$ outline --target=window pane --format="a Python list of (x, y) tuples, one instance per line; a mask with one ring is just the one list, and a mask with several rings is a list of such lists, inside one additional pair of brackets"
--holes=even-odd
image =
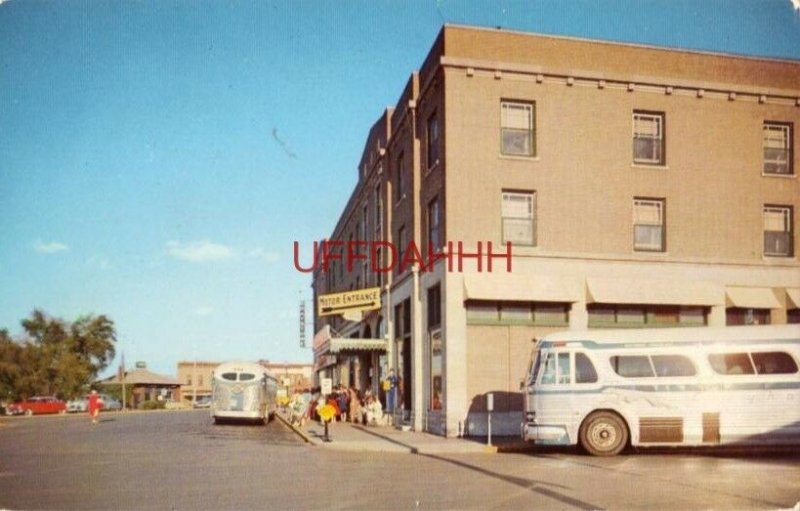
[(706, 324), (706, 309), (702, 307), (687, 307), (681, 308), (680, 312), (679, 323), (682, 325), (688, 325), (701, 326)]
[(627, 324), (645, 324), (645, 311), (643, 308), (631, 307), (619, 307), (617, 311), (617, 322)]
[(788, 353), (782, 352), (765, 352), (763, 353), (752, 353), (751, 355), (754, 363), (759, 374), (795, 374), (798, 370), (797, 365), (793, 358)]
[(571, 382), (570, 367), (570, 360), (569, 353), (558, 353), (558, 384), (568, 384)]
[(222, 373), (221, 377), (226, 380), (232, 381), (236, 381), (236, 373), (232, 372)]
[(508, 129), (502, 129), (502, 154), (530, 156), (532, 154), (532, 142), (531, 144), (532, 134), (530, 131), (524, 131)]
[(531, 309), (529, 304), (519, 304), (503, 303), (500, 308), (500, 317), (502, 321), (521, 322), (531, 322)]
[(541, 384), (555, 384), (556, 380), (556, 357), (554, 353), (548, 353), (544, 363), (544, 370), (541, 379)]
[(597, 373), (590, 359), (583, 353), (575, 353), (575, 375), (576, 383), (592, 383), (597, 382)]
[(502, 115), (503, 113), (502, 124), (502, 128), (511, 128), (523, 130), (530, 130), (532, 126), (532, 105), (519, 103), (502, 103)]
[(503, 241), (507, 242), (529, 244), (533, 244), (533, 220), (511, 219), (507, 218), (503, 220)]
[(243, 373), (239, 375), (239, 380), (242, 381), (249, 381), (255, 379), (255, 375), (251, 373)]
[(695, 368), (690, 359), (687, 357), (679, 355), (654, 355), (651, 357), (657, 376), (662, 377), (669, 377), (692, 376), (696, 374)]
[(467, 320), (480, 321), (499, 321), (499, 313), (497, 305), (494, 303), (469, 303), (467, 306)]
[(734, 375), (741, 374), (754, 374), (753, 368), (747, 353), (730, 353), (726, 354), (711, 354), (708, 358), (713, 370), (720, 374)]
[(612, 367), (617, 374), (624, 377), (653, 377), (654, 375), (648, 356), (612, 356), (610, 360)]
[(566, 305), (560, 304), (544, 304), (540, 303), (535, 305), (534, 310), (534, 318), (535, 322), (545, 324), (566, 324), (568, 321), (568, 309)]

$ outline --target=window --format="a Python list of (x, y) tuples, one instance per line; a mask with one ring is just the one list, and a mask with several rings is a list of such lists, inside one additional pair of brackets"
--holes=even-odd
[(656, 199), (634, 198), (634, 251), (665, 252), (665, 231), (664, 227), (665, 213), (665, 199)]
[(398, 245), (397, 249), (398, 253), (399, 261), (403, 260), (408, 243), (406, 231), (405, 226), (400, 226), (398, 230), (398, 235), (397, 237)]
[(439, 284), (436, 284), (428, 289), (427, 296), (427, 306), (428, 328), (431, 329), (438, 328), (441, 324), (441, 288)]
[(383, 203), (382, 198), (381, 187), (380, 183), (376, 185), (374, 194), (375, 212), (374, 222), (375, 232), (374, 240), (382, 240), (383, 234), (382, 229), (383, 221)]
[(554, 326), (568, 326), (570, 305), (565, 303), (537, 302), (490, 301), (476, 300), (469, 300), (466, 304), (466, 316), (468, 324), (497, 325), (531, 325)]
[(406, 196), (407, 190), (406, 188), (407, 186), (405, 175), (404, 162), (404, 155), (402, 152), (397, 159), (396, 176), (397, 174), (397, 185), (395, 199), (396, 203), (401, 201)]
[(613, 369), (618, 375), (628, 378), (649, 377), (653, 377), (654, 373), (648, 356), (644, 355), (637, 356), (613, 356), (609, 358)]
[(761, 353), (752, 353), (751, 355), (758, 374), (793, 374), (798, 372), (798, 366), (790, 354), (783, 352), (763, 352)]
[(652, 355), (651, 359), (657, 376), (662, 377), (669, 377), (692, 376), (696, 375), (696, 370), (693, 364), (689, 358), (681, 355)]
[(763, 173), (771, 175), (794, 175), (792, 163), (793, 161), (792, 149), (793, 125), (787, 123), (765, 122), (763, 126)]
[(520, 192), (504, 191), (502, 194), (502, 241), (516, 244), (531, 245), (536, 245), (535, 204), (535, 192)]
[(438, 117), (436, 111), (428, 118), (427, 125), (427, 168), (430, 169), (439, 163), (439, 151), (440, 143), (439, 141), (440, 137)]
[(236, 381), (237, 375), (237, 373), (233, 372), (226, 372), (221, 375), (222, 378), (229, 381)]
[(435, 250), (441, 247), (442, 243), (441, 237), (440, 216), (440, 209), (438, 197), (437, 197), (428, 204), (428, 243), (431, 250)]
[(430, 365), (431, 369), (430, 376), (430, 400), (430, 410), (442, 410), (442, 346), (441, 331), (437, 331), (430, 334)]
[(611, 304), (589, 304), (587, 308), (589, 316), (589, 327), (669, 327), (702, 326), (707, 324), (708, 307), (696, 306), (639, 305)]
[(597, 382), (597, 374), (594, 366), (588, 356), (579, 352), (575, 354), (575, 379), (576, 383), (592, 383)]
[(506, 155), (531, 157), (536, 155), (535, 134), (535, 103), (502, 101), (501, 106), (501, 154)]
[(541, 380), (541, 384), (567, 384), (571, 383), (570, 366), (569, 353), (549, 353), (544, 362), (544, 369)]
[(712, 354), (707, 357), (712, 368), (716, 373), (726, 375), (731, 375), (754, 374), (754, 370), (747, 353), (727, 353), (723, 354)]
[(250, 381), (255, 379), (255, 374), (249, 373), (241, 373), (239, 376), (239, 381)]
[(730, 307), (726, 309), (726, 326), (745, 325), (763, 325), (771, 323), (771, 309), (745, 308)]
[(634, 111), (633, 116), (633, 159), (634, 163), (653, 165), (665, 165), (664, 134), (664, 130), (665, 118), (663, 113), (654, 112)]
[(789, 206), (782, 206), (766, 205), (763, 209), (764, 243), (764, 256), (787, 257), (793, 257), (793, 227), (792, 222), (793, 212), (793, 208)]

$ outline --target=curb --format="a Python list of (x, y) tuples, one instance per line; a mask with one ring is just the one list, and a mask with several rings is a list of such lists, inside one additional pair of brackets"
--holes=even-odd
[(279, 413), (275, 411), (274, 417), (278, 418), (281, 422), (292, 430), (297, 434), (307, 443), (312, 445), (317, 445), (311, 437), (307, 433), (291, 423)]

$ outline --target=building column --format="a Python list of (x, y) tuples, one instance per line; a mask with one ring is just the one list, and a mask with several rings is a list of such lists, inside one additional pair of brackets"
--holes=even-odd
[(411, 353), (413, 371), (412, 376), (413, 381), (412, 386), (413, 393), (412, 400), (413, 421), (412, 426), (415, 431), (422, 431), (423, 427), (424, 407), (424, 393), (425, 389), (423, 365), (426, 340), (424, 335), (422, 307), (422, 302), (420, 296), (420, 278), (417, 266), (413, 267), (413, 288), (411, 298), (411, 316), (412, 320)]
[(708, 318), (708, 326), (713, 327), (717, 327), (726, 326), (726, 309), (725, 305), (711, 306)]
[(588, 315), (587, 304), (585, 301), (573, 302), (569, 314), (569, 330), (584, 330), (588, 328)]

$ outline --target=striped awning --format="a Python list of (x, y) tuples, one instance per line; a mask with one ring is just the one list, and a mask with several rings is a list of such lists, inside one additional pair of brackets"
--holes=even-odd
[(387, 347), (387, 340), (383, 339), (357, 338), (331, 338), (327, 347), (327, 353), (338, 353), (346, 351), (386, 351)]

